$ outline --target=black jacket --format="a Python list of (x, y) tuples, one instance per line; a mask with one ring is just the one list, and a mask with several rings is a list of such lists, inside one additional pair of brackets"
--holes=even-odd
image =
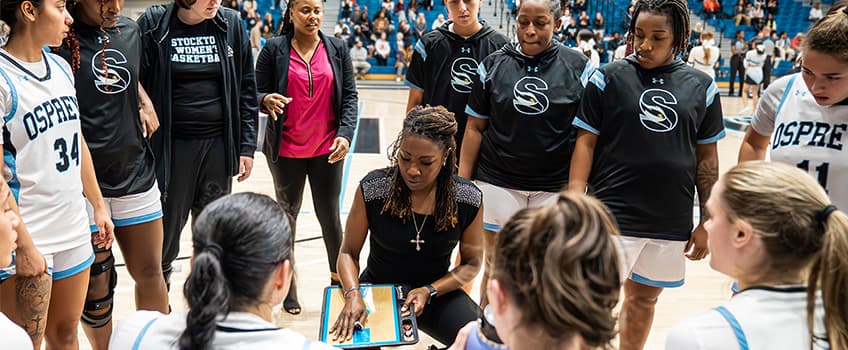
[[(239, 156), (253, 157), (256, 147), (258, 107), (256, 103), (256, 89), (252, 55), (250, 43), (238, 12), (222, 6), (212, 20), (217, 27), (213, 34), (219, 47), (218, 52), (227, 53), (227, 57), (221, 57), (223, 95), (230, 98), (223, 99), (225, 118), (225, 133), (227, 169), (233, 175), (238, 174)], [(175, 5), (171, 4), (155, 5), (148, 8), (138, 20), (142, 35), (143, 54), (140, 72), (140, 81), (152, 100), (161, 124), (160, 130), (152, 136), (151, 144), (156, 158), (156, 170), (159, 185), (165, 199), (171, 168), (171, 133), (172, 83), (171, 66), (169, 58), (171, 50), (169, 36), (171, 21), (174, 17)]]
[[(351, 144), (358, 114), (358, 94), (356, 88), (355, 78), (348, 47), (339, 39), (325, 36), (319, 31), (319, 37), (323, 42), (332, 67), (335, 91), (333, 105), (338, 137), (346, 138)], [(258, 101), (261, 102), (267, 94), (276, 93), (286, 96), (292, 34), (288, 33), (268, 40), (259, 54), (256, 66)], [(274, 161), (278, 160), (281, 135), (285, 114), (275, 121), (271, 118), (267, 119), (264, 143), (262, 151), (269, 160)]]

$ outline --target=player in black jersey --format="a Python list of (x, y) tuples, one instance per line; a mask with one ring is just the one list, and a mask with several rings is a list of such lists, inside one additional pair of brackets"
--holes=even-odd
[[(99, 184), (108, 210), (116, 226), (116, 239), (121, 248), (129, 272), (135, 282), (136, 308), (168, 312), (168, 296), (161, 269), (161, 250), (163, 235), (160, 195), (155, 179), (153, 154), (143, 133), (152, 134), (156, 129), (156, 116), (149, 102), (145, 107), (140, 104), (140, 97), (148, 100), (138, 81), (142, 43), (139, 27), (134, 21), (120, 15), (124, 0), (80, 0), (69, 10), (75, 19), (71, 34), (59, 52), (73, 67), (83, 133), (91, 151)], [(95, 261), (92, 266), (88, 291), (82, 319), (87, 336), (94, 349), (106, 349), (110, 338), (114, 291), (117, 281), (112, 250), (95, 247)], [(144, 107), (146, 113), (140, 113), (140, 107)], [(92, 231), (96, 232), (96, 226), (92, 225)]]
[[(473, 82), (478, 80), (477, 73), (478, 63), (491, 53), (503, 47), (509, 41), (506, 37), (478, 19), (478, 9), (483, 0), (446, 0), (446, 6), (452, 20), (426, 34), (415, 44), (413, 56), (405, 82), (409, 89), (407, 112), (417, 105), (442, 105), (455, 115), (459, 128), (455, 137), (457, 147), (461, 147), (467, 118), (465, 112), (468, 97), (471, 92)], [(460, 155), (460, 148), (455, 152)]]
[[(655, 303), (663, 288), (683, 285), (685, 257), (698, 261), (707, 255), (706, 234), (702, 224), (708, 219), (704, 204), (718, 176), (718, 159), (716, 142), (724, 136), (721, 106), (717, 87), (709, 76), (688, 66), (676, 56), (687, 47), (689, 30), (688, 9), (685, 0), (640, 0), (636, 6), (628, 37), (636, 54), (598, 69), (590, 78), (574, 125), (580, 128), (571, 163), (569, 189), (580, 191), (588, 190), (609, 206), (621, 228), (621, 242), (628, 259), (625, 271), (629, 274), (624, 290), (625, 296), (621, 314), (621, 350), (642, 349), (650, 330)], [(693, 232), (692, 205), (696, 186), (701, 206), (700, 223)]]
[[(481, 61), (478, 72), (466, 110), (468, 121), (460, 163), (459, 175), (469, 179), (473, 178), (484, 194), (485, 207), (484, 222), (487, 263), (480, 289), (485, 292), (496, 234), (512, 215), (521, 209), (540, 206), (553, 202), (568, 180), (569, 163), (573, 149), (575, 130), (571, 125), (578, 108), (585, 85), (594, 68), (586, 56), (561, 44), (553, 38), (554, 29), (558, 28), (562, 11), (559, 0), (532, 0), (521, 2), (518, 9), (517, 44), (508, 44)], [(481, 305), (486, 305), (486, 299), (481, 296)]]

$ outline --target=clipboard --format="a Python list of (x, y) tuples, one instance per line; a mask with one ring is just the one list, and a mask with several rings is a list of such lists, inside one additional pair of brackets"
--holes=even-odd
[(416, 344), (419, 340), (416, 318), (414, 312), (407, 316), (401, 316), (401, 310), (405, 297), (401, 287), (389, 284), (379, 284), (377, 285), (360, 285), (360, 292), (365, 303), (368, 314), (367, 322), (361, 330), (354, 331), (353, 337), (346, 341), (333, 341), (329, 330), (335, 322), (345, 304), (342, 288), (335, 286), (326, 287), (324, 291), (321, 315), (321, 323), (318, 339), (335, 347), (350, 349), (381, 346), (392, 346)]

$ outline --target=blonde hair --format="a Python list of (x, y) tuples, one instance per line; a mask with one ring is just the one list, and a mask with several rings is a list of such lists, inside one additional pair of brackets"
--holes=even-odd
[(848, 60), (848, 1), (842, 1), (833, 6), (824, 17), (817, 21), (809, 31), (803, 45), (807, 50), (813, 50), (836, 57), (844, 62)]
[(848, 349), (848, 257), (848, 217), (844, 212), (834, 209), (826, 193), (814, 179), (800, 169), (782, 163), (759, 161), (740, 163), (726, 173), (721, 180), (724, 188), (719, 202), (731, 221), (740, 220), (748, 222), (763, 242), (770, 261), (771, 272), (801, 270), (811, 266), (809, 275), (807, 295), (808, 303), (808, 322), (812, 340), (818, 335), (812, 334), (816, 294), (820, 288), (825, 311), (824, 324), (831, 349)]
[(522, 325), (541, 328), (552, 340), (567, 341), (576, 335), (580, 336), (586, 345), (593, 347), (610, 348), (610, 342), (616, 335), (616, 319), (611, 313), (617, 303), (621, 284), (617, 251), (613, 236), (618, 235), (618, 229), (608, 209), (597, 199), (581, 194), (568, 192), (560, 194), (556, 203), (544, 207), (524, 209), (515, 214), (499, 233), (495, 247), (492, 277), (501, 283), (511, 298), (522, 311)]
[(703, 44), (706, 40), (710, 40), (714, 38), (714, 37), (713, 33), (709, 31), (706, 31), (701, 33), (700, 39), (702, 43), (702, 46), (704, 50), (704, 59), (706, 64), (709, 64), (710, 60), (711, 52), (711, 50), (709, 46)]

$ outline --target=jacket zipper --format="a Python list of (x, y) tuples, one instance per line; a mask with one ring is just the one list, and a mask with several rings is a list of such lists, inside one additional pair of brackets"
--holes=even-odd
[(309, 86), (309, 93), (308, 95), (310, 98), (313, 97), (313, 79), (311, 67), (311, 64), (307, 63), (307, 67)]

